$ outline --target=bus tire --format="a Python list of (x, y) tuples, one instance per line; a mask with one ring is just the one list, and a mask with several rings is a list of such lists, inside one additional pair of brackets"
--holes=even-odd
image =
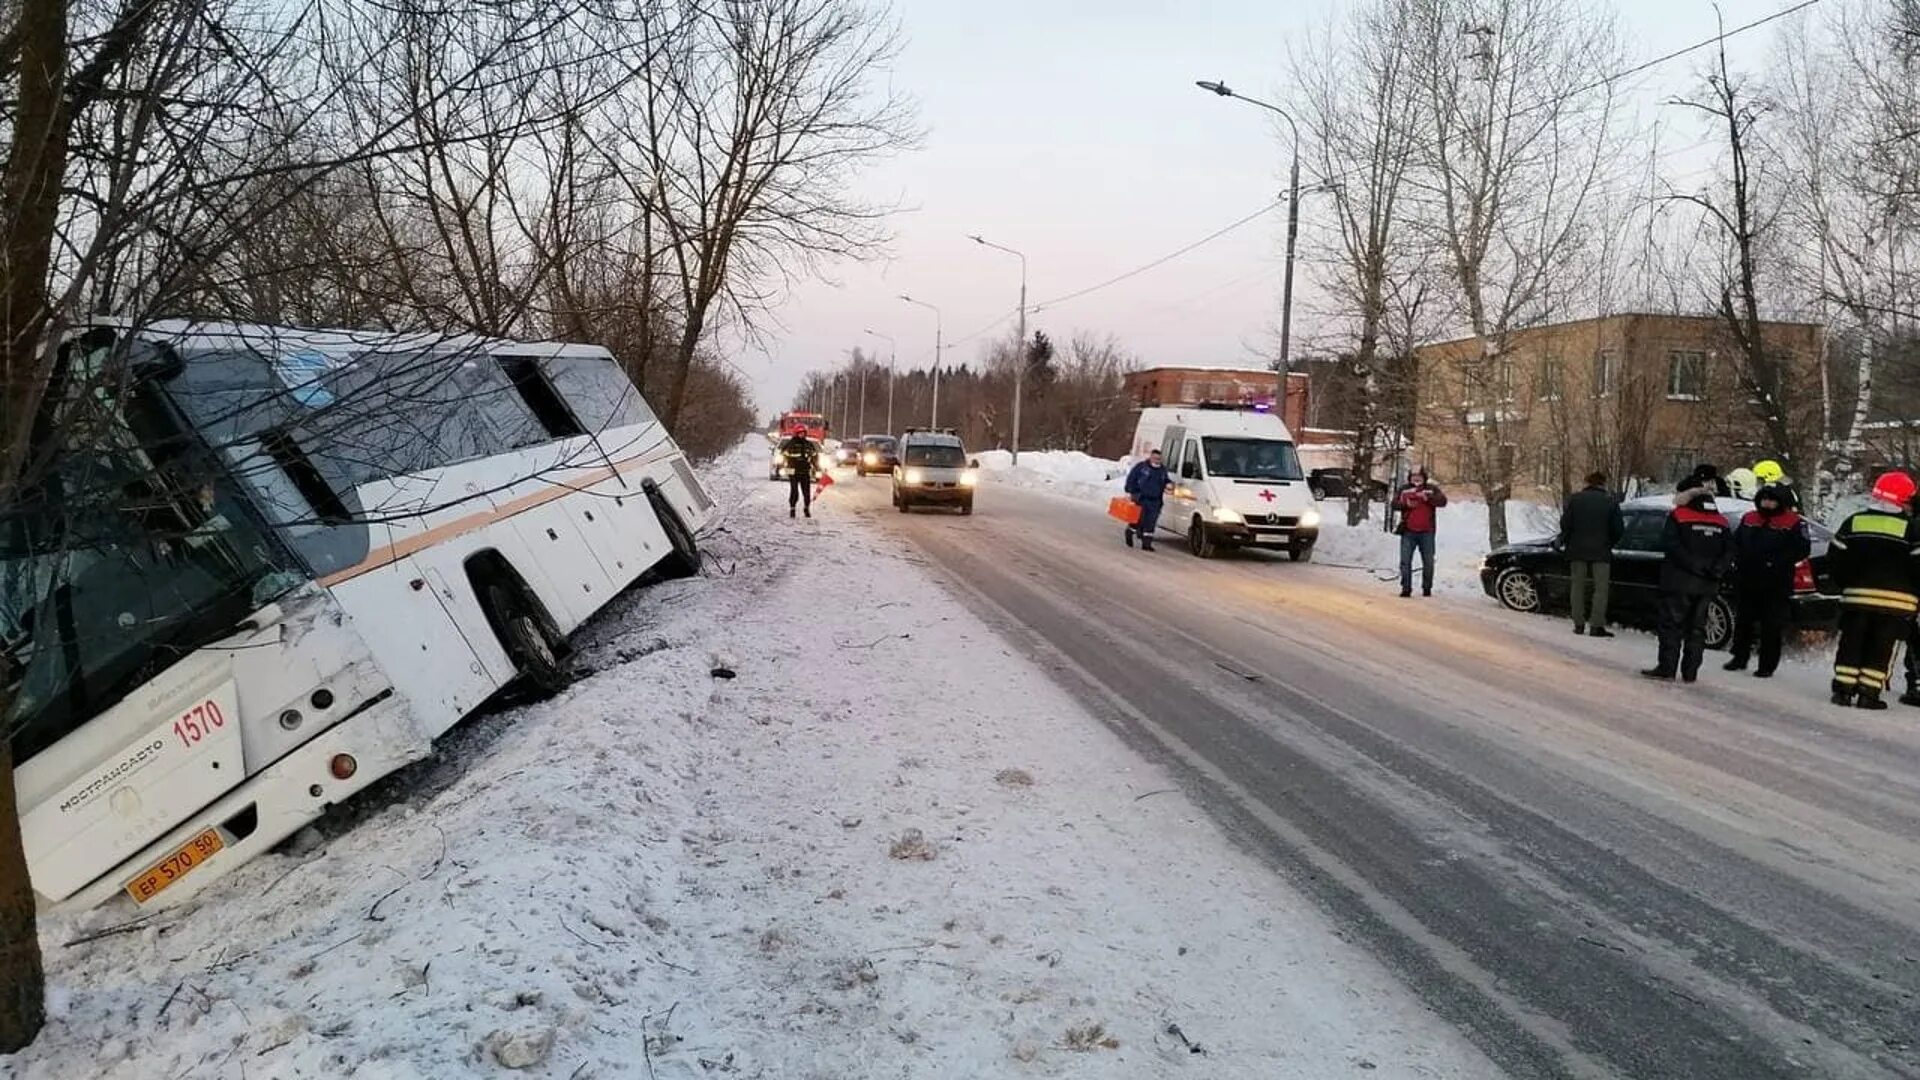
[(665, 500), (656, 492), (649, 492), (649, 500), (670, 544), (670, 553), (653, 568), (661, 579), (681, 579), (698, 575), (702, 565), (702, 559), (695, 537)]
[(571, 680), (571, 673), (562, 660), (539, 615), (508, 586), (494, 582), (485, 588), (489, 612), (501, 642), (521, 679), (542, 694), (551, 694), (565, 688)]

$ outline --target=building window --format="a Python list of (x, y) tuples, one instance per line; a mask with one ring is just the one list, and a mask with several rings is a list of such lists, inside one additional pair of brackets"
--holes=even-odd
[(1593, 367), (1593, 392), (1596, 397), (1605, 397), (1615, 392), (1617, 386), (1618, 370), (1618, 355), (1614, 350), (1609, 349), (1598, 352)]
[(1536, 378), (1536, 391), (1539, 399), (1558, 401), (1562, 396), (1562, 363), (1560, 357), (1548, 355), (1540, 360)]
[(1511, 402), (1515, 400), (1514, 362), (1510, 356), (1503, 356), (1495, 361), (1494, 380), (1498, 402)]
[(1535, 486), (1542, 488), (1556, 488), (1560, 482), (1560, 470), (1557, 452), (1549, 449), (1542, 452), (1537, 456), (1534, 464), (1533, 477)]
[(1689, 350), (1677, 350), (1669, 352), (1669, 365), (1667, 395), (1669, 399), (1695, 401), (1702, 397), (1705, 387), (1706, 358), (1704, 352)]
[(1684, 448), (1669, 449), (1668, 455), (1666, 480), (1675, 483), (1691, 475), (1702, 455), (1700, 450)]

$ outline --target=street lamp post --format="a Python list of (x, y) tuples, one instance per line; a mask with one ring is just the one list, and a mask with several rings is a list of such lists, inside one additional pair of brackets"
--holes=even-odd
[(1290, 329), (1296, 244), (1299, 208), (1299, 139), (1297, 126), (1288, 112), (1273, 104), (1237, 93), (1221, 82), (1201, 80), (1196, 83), (1199, 87), (1222, 97), (1234, 98), (1272, 111), (1287, 121), (1292, 137), (1292, 159), (1290, 169), (1288, 222), (1286, 241), (1281, 334), (1280, 388), (1277, 405), (1284, 416), (1287, 377), (1291, 373), (1290, 358)]
[(934, 355), (932, 373), (932, 401), (929, 426), (938, 429), (937, 421), (940, 380), (940, 366), (943, 359), (942, 318), (940, 309), (933, 304), (913, 298), (902, 293), (899, 298), (907, 302), (933, 311), (936, 319), (936, 345)]
[(978, 244), (1016, 256), (1021, 262), (1021, 281), (1019, 297), (1017, 341), (1014, 369), (1015, 376), (1010, 454), (1010, 463), (1017, 466), (1020, 441), (1024, 370), (1026, 366), (1026, 328), (1027, 260), (1024, 254), (1016, 250), (985, 240), (981, 235), (973, 235), (972, 239)]
[(885, 340), (889, 345), (889, 377), (888, 384), (886, 434), (890, 436), (894, 435), (893, 416), (895, 376), (895, 363), (897, 352), (897, 347), (894, 337), (869, 329), (863, 331), (868, 335)]
[[(857, 434), (864, 436), (867, 427), (865, 418), (866, 402), (866, 386), (868, 365), (860, 365), (859, 370), (860, 387), (859, 406), (859, 426), (860, 430)], [(854, 360), (858, 361), (857, 354)]]

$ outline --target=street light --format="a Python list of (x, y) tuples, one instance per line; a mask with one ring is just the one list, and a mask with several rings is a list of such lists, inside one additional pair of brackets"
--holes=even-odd
[(1284, 416), (1287, 375), (1291, 374), (1290, 357), (1290, 329), (1296, 242), (1299, 210), (1299, 139), (1297, 126), (1289, 113), (1275, 105), (1237, 93), (1221, 82), (1200, 80), (1195, 83), (1201, 88), (1222, 97), (1233, 98), (1267, 109), (1286, 120), (1292, 135), (1292, 160), (1290, 170), (1288, 223), (1286, 244), (1281, 335), (1281, 375), (1278, 405)]
[(978, 234), (970, 237), (980, 245), (1019, 257), (1021, 265), (1021, 281), (1019, 297), (1017, 343), (1014, 372), (1015, 376), (1010, 463), (1017, 465), (1019, 452), (1024, 369), (1026, 365), (1026, 317), (1027, 261), (1025, 254), (1013, 249), (988, 241)]
[(936, 319), (936, 345), (933, 362), (932, 383), (932, 404), (930, 412), (930, 427), (938, 428), (937, 422), (940, 370), (942, 358), (942, 319), (940, 309), (933, 304), (913, 298), (902, 293), (899, 298), (904, 301), (933, 311)]
[(894, 435), (893, 417), (894, 391), (896, 346), (895, 339), (888, 335), (869, 329), (863, 331), (868, 335), (885, 340), (889, 345), (889, 373), (886, 432), (890, 436)]

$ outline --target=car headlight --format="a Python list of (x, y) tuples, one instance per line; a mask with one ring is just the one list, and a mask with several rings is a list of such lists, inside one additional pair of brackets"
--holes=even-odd
[(924, 478), (924, 473), (919, 468), (911, 468), (904, 471), (903, 482), (909, 485), (917, 485), (923, 482)]
[(1212, 515), (1215, 522), (1234, 524), (1244, 524), (1244, 518), (1239, 512), (1225, 507), (1214, 508)]
[(977, 483), (977, 472), (969, 470), (962, 473), (959, 482), (962, 487), (974, 487)]
[(1317, 528), (1321, 523), (1321, 514), (1316, 510), (1308, 510), (1300, 516), (1298, 524), (1301, 528)]
[(864, 464), (871, 466), (878, 464), (878, 454), (873, 452), (869, 452), (864, 455)]

